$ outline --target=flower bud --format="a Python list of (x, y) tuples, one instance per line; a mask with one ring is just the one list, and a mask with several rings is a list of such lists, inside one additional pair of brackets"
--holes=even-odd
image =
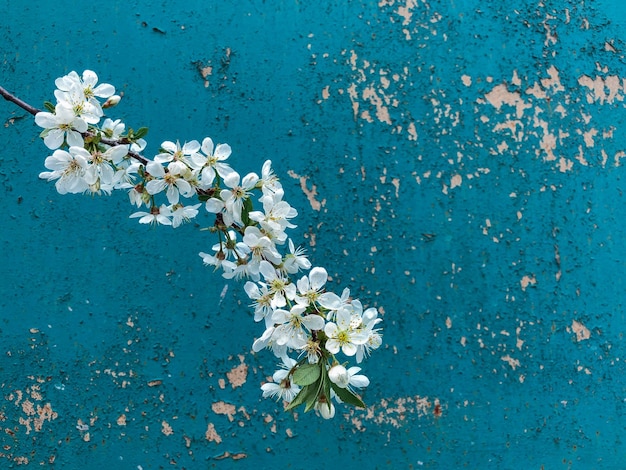
[(328, 401), (324, 397), (320, 397), (319, 401), (315, 404), (315, 408), (320, 414), (324, 419), (332, 419), (335, 414), (335, 408), (333, 403)]
[(120, 101), (121, 100), (121, 96), (117, 95), (113, 95), (107, 99), (102, 105), (102, 108), (108, 108), (116, 106)]
[(345, 388), (349, 385), (350, 376), (348, 372), (344, 366), (337, 364), (328, 370), (328, 375), (331, 381), (341, 388)]

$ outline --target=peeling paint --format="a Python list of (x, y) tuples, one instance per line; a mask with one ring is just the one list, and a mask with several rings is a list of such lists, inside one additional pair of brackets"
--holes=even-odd
[(575, 320), (572, 321), (571, 329), (576, 335), (576, 340), (580, 342), (581, 341), (588, 340), (591, 336), (590, 330), (581, 323)]
[[(56, 29), (32, 30), (42, 22), (40, 9), (14, 1), (5, 10), (7, 54), (0, 84), (32, 100), (47, 99), (56, 69), (97, 68), (102, 80), (120, 83), (127, 126), (150, 125), (150, 157), (161, 139), (219, 138), (233, 145), (232, 167), (253, 167), (267, 155), (285, 185), (285, 196), (303, 214), (308, 201), (312, 217), (296, 221), (311, 261), (329, 268), (333, 290), (346, 288), (385, 315), (385, 346), (359, 365), (372, 383), (360, 392), (367, 409), (338, 406), (334, 422), (323, 421), (313, 413), (283, 413), (284, 404), (261, 399), (258, 388), (272, 373), (275, 358), (250, 352), (250, 339), (259, 334), (241, 289), (188, 260), (211, 240), (190, 225), (171, 231), (143, 230), (125, 219), (129, 207), (124, 197), (58, 199), (36, 176), (46, 149), (34, 140), (29, 162), (5, 151), (5, 166), (24, 169), (0, 176), (5, 215), (3, 226), (3, 373), (0, 409), (0, 466), (107, 467), (113, 458), (122, 468), (209, 467), (244, 459), (248, 467), (267, 468), (278, 462), (306, 462), (317, 448), (337, 467), (474, 468), (477, 462), (496, 468), (516, 468), (522, 460), (530, 468), (621, 468), (625, 439), (616, 420), (621, 414), (624, 370), (621, 305), (624, 251), (622, 240), (624, 129), (626, 83), (623, 60), (624, 9), (614, 2), (519, 2), (512, 4), (386, 0), (355, 5), (340, 3), (220, 4), (209, 15), (194, 2), (126, 14), (119, 8), (110, 9), (107, 22), (94, 22), (62, 0)], [(4, 148), (22, 148), (33, 123), (2, 102)], [(66, 44), (83, 44), (85, 36), (102, 38), (97, 50), (85, 49), (79, 63)], [(126, 67), (129, 43), (140, 60)], [(385, 448), (380, 458), (363, 448)]]
[(319, 212), (326, 202), (325, 198), (319, 201), (315, 198), (318, 196), (317, 189), (317, 185), (312, 185), (311, 189), (308, 188), (307, 182), (309, 178), (308, 176), (301, 176), (297, 174), (294, 171), (290, 170), (288, 172), (289, 176), (295, 179), (299, 180), (301, 189), (308, 199), (312, 209)]
[(215, 427), (213, 423), (209, 423), (205, 434), (205, 439), (211, 442), (216, 442), (214, 443), (219, 444), (223, 441), (222, 440), (221, 436), (216, 432)]
[(240, 364), (232, 369), (227, 373), (227, 377), (230, 384), (232, 388), (241, 387), (246, 381), (248, 370), (248, 366), (244, 363), (244, 359), (245, 359), (243, 355), (239, 355)]

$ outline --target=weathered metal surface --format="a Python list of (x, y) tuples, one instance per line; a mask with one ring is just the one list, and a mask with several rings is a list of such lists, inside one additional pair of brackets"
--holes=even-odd
[(622, 190), (626, 83), (623, 31), (626, 9), (610, 1), (460, 1), (300, 2), (112, 1), (94, 9), (59, 0), (54, 7), (3, 0), (1, 84), (35, 106), (52, 97), (53, 79), (72, 70), (92, 69), (126, 95), (116, 111), (130, 127), (149, 126), (152, 152), (162, 140), (213, 138), (233, 146), (233, 166), (255, 172), (267, 157), (274, 161), (290, 202), (300, 210), (298, 230), (314, 263), (326, 266), (336, 286), (352, 288), (362, 300), (384, 312), (384, 346), (363, 367), (373, 383), (363, 396), (370, 408), (341, 414), (328, 423), (313, 415), (283, 413), (279, 404), (260, 398), (259, 385), (275, 370), (272, 354), (251, 354), (249, 345), (261, 331), (253, 321), (240, 283), (226, 281), (204, 267), (196, 254), (214, 243), (195, 227), (149, 229), (126, 217), (132, 211), (124, 195), (97, 198), (58, 196), (51, 185), (37, 179), (47, 153), (31, 117), (7, 102), (0, 103), (2, 219), (0, 273), (0, 467), (54, 463), (60, 468), (305, 468), (313, 464), (373, 468), (621, 468), (626, 447), (623, 419), (626, 396), (624, 330), (625, 208)]

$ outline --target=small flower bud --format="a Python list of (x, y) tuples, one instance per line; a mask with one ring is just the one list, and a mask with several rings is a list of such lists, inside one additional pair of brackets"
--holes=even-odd
[(333, 403), (326, 400), (326, 398), (322, 396), (316, 404), (315, 403), (315, 408), (320, 414), (324, 419), (332, 419), (335, 414), (335, 408)]
[(328, 373), (330, 380), (334, 383), (341, 388), (346, 388), (349, 383), (350, 377), (345, 367), (339, 364), (331, 367)]
[(117, 95), (113, 95), (107, 99), (102, 105), (102, 108), (108, 108), (116, 106), (120, 101), (121, 100), (121, 96)]

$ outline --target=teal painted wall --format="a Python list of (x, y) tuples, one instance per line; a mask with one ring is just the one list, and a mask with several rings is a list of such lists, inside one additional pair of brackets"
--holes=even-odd
[(265, 158), (273, 159), (289, 200), (300, 212), (295, 238), (304, 240), (313, 263), (326, 266), (338, 291), (346, 287), (384, 313), (384, 346), (363, 366), (372, 383), (364, 395), (367, 411), (342, 411), (330, 422), (311, 414), (284, 414), (279, 404), (261, 398), (259, 387), (276, 368), (271, 353), (251, 354), (251, 340), (260, 334), (240, 283), (225, 280), (203, 266), (197, 254), (214, 243), (197, 226), (151, 229), (126, 218), (133, 210), (123, 194), (106, 197), (62, 196), (37, 176), (48, 153), (30, 116), (6, 101), (0, 102), (0, 189), (2, 197), (0, 321), (0, 468), (52, 465), (58, 468), (300, 468), (329, 464), (366, 468), (622, 468), (625, 452), (626, 365), (624, 291), (626, 209), (622, 187), (626, 149), (624, 113), (626, 8), (617, 1), (422, 1), (304, 2), (112, 1), (98, 7), (1, 0), (2, 36), (0, 84), (35, 106), (52, 97), (54, 79), (70, 71), (91, 68), (125, 95), (115, 114), (132, 127), (149, 126), (150, 152), (164, 140), (213, 139), (233, 146), (232, 164), (241, 171), (258, 171)]

